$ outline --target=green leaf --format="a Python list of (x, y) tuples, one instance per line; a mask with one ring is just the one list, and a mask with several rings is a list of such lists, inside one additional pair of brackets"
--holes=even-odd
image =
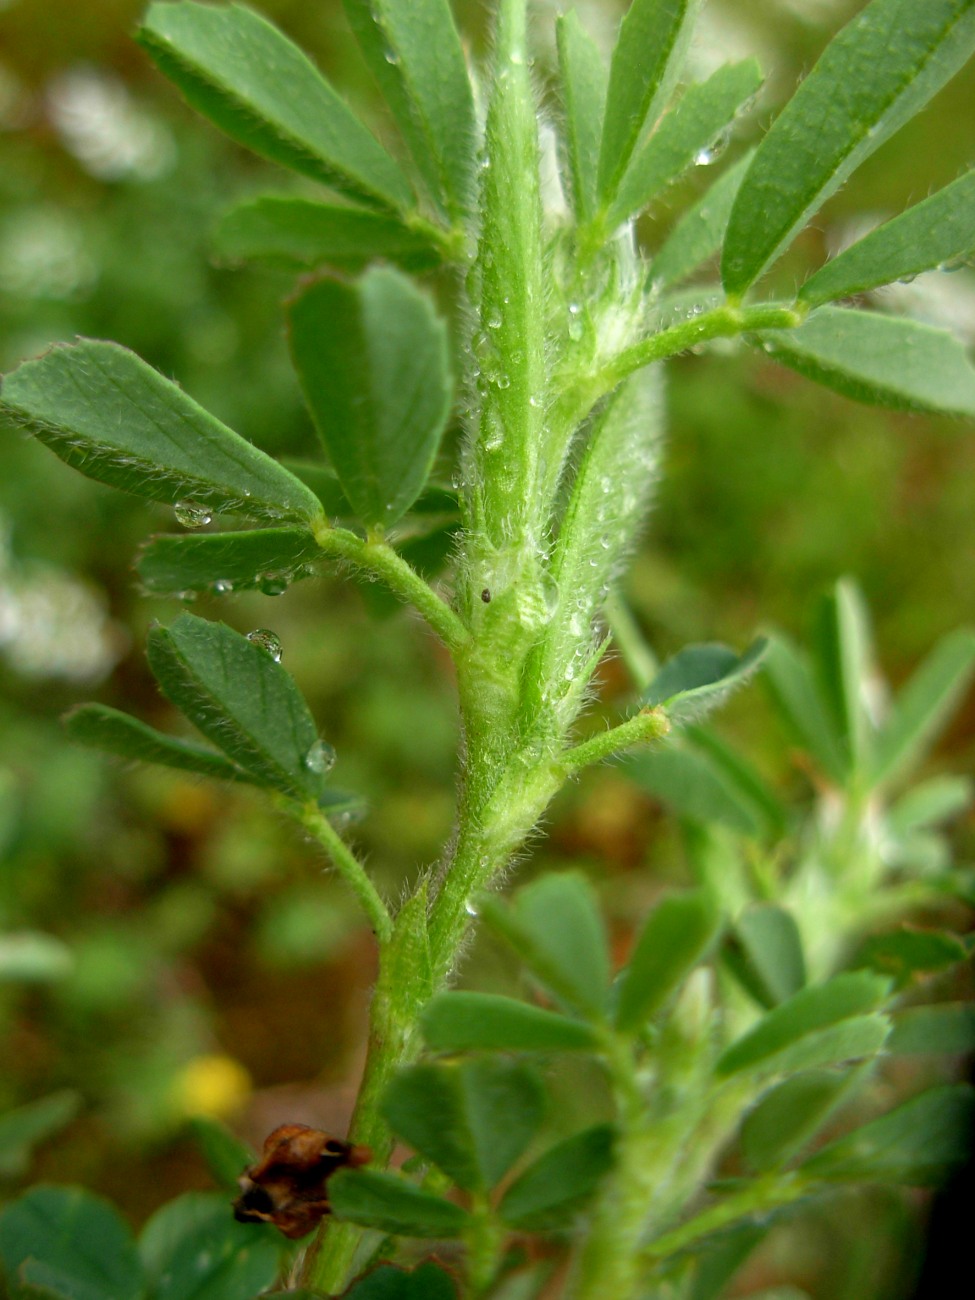
[(192, 741), (182, 740), (162, 733), (134, 718), (108, 706), (96, 704), (87, 704), (74, 707), (63, 719), (67, 735), (75, 741), (129, 760), (155, 763), (224, 780), (253, 783), (249, 774), (218, 752)]
[(711, 727), (690, 725), (684, 728), (684, 735), (696, 750), (703, 754), (729, 787), (735, 790), (743, 806), (749, 808), (765, 837), (781, 839), (787, 834), (789, 827), (789, 813), (767, 782), (752, 764), (722, 740)]
[(73, 1120), (80, 1111), (82, 1103), (81, 1094), (72, 1090), (64, 1089), (16, 1107), (0, 1115), (0, 1178), (20, 1178), (28, 1172), (34, 1149)]
[(894, 1013), (892, 1030), (886, 1049), (893, 1054), (903, 1055), (943, 1053), (953, 1055), (969, 1054), (975, 1050), (975, 1006), (969, 1003), (948, 1004), (910, 1008)]
[(167, 698), (181, 710), (192, 723), (258, 784), (280, 791), (295, 799), (319, 799), (324, 795), (327, 772), (316, 725), (293, 679), (267, 652), (227, 626), (184, 613), (168, 628), (157, 626), (150, 632), (148, 644), (149, 664)]
[(686, 1293), (686, 1300), (719, 1300), (726, 1295), (726, 1287), (768, 1231), (768, 1224), (746, 1223), (708, 1240), (697, 1253), (694, 1261), (692, 1277)]
[(470, 1216), (458, 1206), (416, 1186), (398, 1175), (363, 1169), (337, 1171), (329, 1180), (329, 1199), (336, 1217), (398, 1235), (425, 1238), (450, 1238), (460, 1236), (468, 1226)]
[[(430, 1260), (409, 1271), (390, 1264), (382, 1264), (359, 1280), (344, 1294), (345, 1300), (456, 1300), (457, 1292), (452, 1276)], [(289, 1300), (293, 1293), (281, 1293), (281, 1300)]]
[(701, 716), (719, 705), (759, 667), (767, 649), (767, 639), (759, 638), (740, 656), (725, 645), (710, 643), (688, 646), (668, 660), (644, 693), (641, 702), (645, 707), (662, 707), (672, 721), (676, 722)]
[(796, 329), (759, 334), (762, 347), (776, 361), (821, 384), (855, 400), (898, 410), (921, 411), (959, 416), (975, 416), (975, 373), (962, 343), (949, 332), (908, 319), (844, 308), (824, 307), (816, 311), (806, 323)]
[(353, 509), (345, 495), (334, 471), (320, 461), (311, 461), (298, 458), (283, 458), (281, 462), (284, 467), (310, 489), (319, 500), (326, 514), (332, 518), (352, 519), (355, 515)]
[(850, 580), (841, 580), (820, 602), (816, 624), (816, 666), (824, 697), (831, 711), (833, 723), (844, 744), (854, 769), (862, 770), (870, 760), (873, 738), (873, 729), (867, 706), (867, 695), (873, 674), (868, 613), (858, 588)]
[(606, 223), (613, 228), (639, 212), (696, 163), (704, 165), (712, 160), (711, 152), (730, 132), (735, 119), (759, 91), (763, 78), (758, 62), (753, 58), (740, 63), (721, 67), (704, 82), (690, 86), (677, 104), (663, 117), (650, 137), (633, 159), (620, 184), (616, 198), (610, 208)]
[(923, 1186), (938, 1185), (955, 1169), (964, 1164), (970, 1153), (975, 1122), (975, 1089), (964, 1083), (933, 1088), (883, 1116), (838, 1139), (818, 1152), (800, 1167), (801, 1173), (810, 1178), (839, 1182), (878, 1182)]
[(398, 1072), (383, 1099), (383, 1112), (392, 1129), (422, 1155), (434, 1163), (459, 1186), (469, 1191), (488, 1191), (496, 1185), (534, 1137), (543, 1118), (544, 1097), (538, 1075), (523, 1064), (502, 1059), (486, 1058), (455, 1064), (422, 1063)]
[(846, 779), (847, 761), (818, 685), (805, 659), (789, 641), (779, 634), (769, 638), (769, 647), (764, 663), (764, 677), (774, 701), (788, 728), (820, 767), (825, 775), (842, 786)]
[(867, 1078), (871, 1066), (850, 1070), (821, 1069), (794, 1075), (765, 1093), (754, 1108), (746, 1115), (741, 1128), (741, 1150), (747, 1164), (753, 1172), (763, 1172), (787, 1164), (808, 1144)]
[[(889, 981), (870, 972), (842, 973), (823, 984), (805, 988), (768, 1012), (748, 1031), (723, 1052), (715, 1067), (719, 1076), (756, 1068), (797, 1069), (801, 1053), (790, 1054), (789, 1050), (806, 1039), (846, 1022), (854, 1027), (853, 1039), (863, 1038), (863, 1049), (847, 1051), (846, 1056), (865, 1055), (878, 1049), (887, 1031), (887, 1021), (882, 1017), (865, 1015), (883, 1003), (889, 992)], [(827, 1063), (828, 1058), (803, 1061), (808, 1066)], [(824, 1041), (824, 1050), (833, 1051), (833, 1039)], [(813, 1042), (811, 1055), (821, 1055)]]
[(189, 1120), (187, 1128), (215, 1180), (223, 1186), (236, 1192), (239, 1177), (245, 1169), (258, 1162), (257, 1153), (219, 1121), (205, 1116), (195, 1116)]
[(636, 1031), (661, 1009), (695, 966), (707, 955), (720, 930), (720, 918), (711, 900), (703, 892), (697, 891), (665, 899), (653, 909), (643, 927), (630, 960), (620, 977), (616, 1018), (617, 1028), (624, 1032)]
[(579, 223), (592, 218), (596, 207), (598, 162), (608, 81), (608, 74), (597, 46), (584, 29), (574, 9), (555, 18), (563, 121), (563, 161), (574, 211)]
[(671, 745), (664, 749), (637, 753), (622, 760), (621, 767), (634, 781), (670, 807), (678, 816), (705, 823), (716, 822), (746, 836), (759, 836), (764, 826), (751, 798), (743, 794), (738, 784), (707, 755)]
[(606, 207), (613, 201), (620, 182), (644, 134), (652, 128), (676, 80), (700, 0), (633, 0), (623, 19), (612, 58), (598, 165), (598, 193)]
[(24, 929), (4, 932), (0, 936), (0, 984), (12, 984), (35, 985), (63, 980), (73, 972), (74, 959), (71, 949), (62, 940), (44, 932)]
[(259, 260), (290, 269), (311, 269), (326, 265), (349, 271), (360, 271), (376, 259), (391, 262), (408, 270), (422, 270), (437, 266), (442, 256), (423, 234), (385, 213), (345, 206), (332, 205), (297, 196), (267, 194), (238, 203), (222, 215), (213, 237), (214, 250), (219, 257), (233, 261)]
[(959, 936), (950, 932), (902, 926), (898, 931), (868, 938), (860, 949), (853, 964), (857, 967), (869, 967), (892, 977), (899, 988), (907, 985), (916, 974), (922, 976), (948, 969), (968, 959), (969, 949)]
[(612, 1166), (615, 1131), (611, 1124), (598, 1124), (570, 1137), (550, 1149), (518, 1177), (502, 1198), (499, 1208), (500, 1217), (511, 1226), (522, 1230), (541, 1231), (560, 1227), (570, 1222), (595, 1191), (602, 1179)]
[(721, 247), (734, 201), (752, 158), (753, 150), (724, 171), (703, 195), (683, 213), (652, 260), (650, 271), (650, 284), (658, 293), (671, 288), (689, 277), (718, 252)]
[(873, 0), (834, 38), (760, 144), (732, 211), (724, 248), (722, 276), (728, 295), (741, 295), (781, 253), (828, 197), (834, 193), (861, 163), (919, 110), (961, 67), (975, 47), (975, 8), (971, 0)]
[(22, 1277), (71, 1300), (139, 1300), (145, 1291), (142, 1270), (128, 1226), (112, 1204), (80, 1188), (42, 1186), (35, 1187), (5, 1207), (0, 1216), (0, 1263), (9, 1279)]
[(907, 836), (914, 832), (930, 828), (958, 816), (970, 806), (975, 795), (975, 781), (967, 777), (942, 776), (931, 778), (908, 791), (888, 810), (887, 827), (895, 837)]
[(897, 698), (890, 717), (878, 741), (876, 758), (870, 775), (875, 783), (890, 783), (901, 778), (920, 761), (957, 708), (969, 686), (975, 669), (975, 635), (969, 630), (958, 630), (942, 639), (903, 689)]
[(64, 461), (89, 477), (146, 498), (174, 504), (187, 501), (203, 510), (235, 511), (252, 518), (316, 523), (321, 519), (321, 506), (312, 493), (272, 459), (225, 426), (130, 351), (114, 343), (84, 340), (76, 344), (55, 346), (38, 359), (26, 362), (3, 380), (2, 405), (11, 418), (24, 425)]
[(229, 136), (261, 156), (356, 198), (394, 208), (406, 208), (413, 202), (410, 187), (398, 166), (324, 79), (304, 53), (267, 20), (243, 5), (216, 6), (188, 2), (152, 4), (136, 37), (165, 75), (180, 88), (187, 101)]
[(448, 0), (344, 0), (345, 12), (368, 65), (409, 148), (430, 195), (443, 211), (455, 218), (467, 211), (471, 198), (473, 165), (476, 148), (476, 127), (473, 97), (466, 61)]
[(840, 253), (806, 281), (797, 297), (811, 308), (833, 300), (866, 292), (879, 286), (910, 278), (929, 270), (948, 267), (975, 250), (975, 170), (971, 170), (938, 192), (875, 230)]
[(801, 990), (807, 981), (801, 937), (795, 921), (789, 912), (773, 904), (759, 904), (746, 909), (737, 919), (731, 929), (724, 955), (726, 963), (746, 990), (766, 1009), (784, 1002)]
[(139, 1238), (139, 1252), (153, 1287), (153, 1300), (236, 1300), (257, 1295), (271, 1286), (278, 1274), (280, 1250), (276, 1232), (269, 1227), (238, 1223), (232, 1217), (224, 1194), (189, 1192), (162, 1206), (146, 1223)]
[(609, 982), (609, 956), (606, 936), (594, 890), (582, 873), (550, 873), (520, 890), (509, 907), (489, 897), (481, 906), (482, 917), (508, 941), (537, 978), (568, 1007), (599, 1018), (605, 1011)]
[(219, 595), (241, 590), (273, 587), (273, 595), (293, 581), (312, 575), (312, 564), (322, 556), (313, 536), (304, 529), (281, 528), (198, 535), (166, 535), (153, 537), (141, 550), (136, 565), (139, 576), (148, 592), (161, 595), (179, 595), (185, 592), (208, 592)]
[(429, 299), (393, 268), (375, 268), (353, 284), (325, 277), (305, 287), (289, 306), (292, 353), (305, 398), (342, 487), (359, 517), (369, 526), (390, 527), (411, 507), (427, 483), (451, 406), (452, 395), (446, 330)]
[(598, 1038), (587, 1024), (513, 999), (495, 995), (465, 992), (452, 992), (438, 995), (427, 1004), (420, 1016), (422, 1032), (429, 1047), (442, 1051), (485, 1050), (538, 1051), (593, 1050), (598, 1044)]

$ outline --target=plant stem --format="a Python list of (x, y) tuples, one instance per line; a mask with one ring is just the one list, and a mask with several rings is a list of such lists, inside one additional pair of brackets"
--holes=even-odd
[(624, 599), (618, 592), (614, 592), (606, 602), (604, 612), (613, 640), (629, 672), (638, 691), (642, 693), (658, 673), (660, 665), (655, 655), (644, 639), (636, 620)]
[(315, 530), (315, 541), (324, 554), (347, 561), (363, 571), (381, 579), (400, 600), (416, 609), (435, 633), (453, 653), (459, 652), (470, 640), (468, 629), (448, 603), (440, 597), (387, 542), (364, 540), (347, 529), (322, 527)]
[(700, 1240), (743, 1219), (766, 1215), (803, 1197), (808, 1197), (811, 1190), (809, 1182), (795, 1173), (772, 1175), (752, 1182), (739, 1192), (729, 1195), (717, 1205), (712, 1206), (675, 1229), (660, 1236), (640, 1253), (643, 1264), (654, 1264), (690, 1247)]
[(393, 925), (389, 910), (361, 864), (318, 806), (314, 803), (300, 804), (287, 803), (288, 809), (300, 823), (324, 848), (336, 870), (352, 890), (363, 908), (380, 943), (387, 943), (392, 934)]
[(558, 765), (568, 772), (575, 772), (584, 767), (611, 757), (634, 745), (647, 744), (668, 734), (671, 728), (671, 724), (663, 711), (658, 709), (644, 709), (623, 723), (605, 730), (564, 752), (558, 760)]

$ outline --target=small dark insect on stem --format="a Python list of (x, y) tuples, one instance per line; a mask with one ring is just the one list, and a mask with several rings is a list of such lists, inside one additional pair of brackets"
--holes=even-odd
[(490, 602), (492, 598), (490, 590), (488, 588), (484, 588), (481, 593), (481, 600), (486, 604)]

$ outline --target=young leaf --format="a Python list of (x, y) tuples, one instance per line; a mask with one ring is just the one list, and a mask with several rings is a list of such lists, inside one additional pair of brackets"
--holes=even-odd
[(759, 904), (746, 909), (735, 921), (730, 933), (724, 954), (725, 962), (750, 994), (765, 1008), (776, 1006), (799, 992), (805, 985), (806, 973), (801, 939), (797, 925), (790, 913), (772, 904)]
[(393, 1174), (364, 1169), (340, 1170), (329, 1179), (329, 1199), (336, 1216), (364, 1226), (399, 1235), (424, 1238), (448, 1238), (460, 1236), (468, 1225), (469, 1215), (460, 1207)]
[(697, 162), (711, 162), (710, 150), (731, 131), (734, 120), (762, 86), (762, 73), (755, 59), (719, 68), (706, 82), (691, 86), (679, 101), (662, 119), (650, 137), (633, 159), (620, 184), (618, 193), (610, 208), (607, 223), (611, 229), (638, 213)]
[(763, 1172), (787, 1164), (808, 1144), (837, 1111), (864, 1082), (870, 1070), (868, 1066), (850, 1070), (821, 1069), (793, 1075), (766, 1093), (744, 1119), (741, 1130), (741, 1146), (744, 1159), (753, 1172)]
[(975, 1006), (967, 1003), (946, 1004), (916, 1007), (897, 1012), (893, 1017), (893, 1027), (887, 1046), (889, 1053), (903, 1055), (943, 1053), (953, 1055), (969, 1054), (975, 1050)]
[(831, 711), (835, 728), (842, 738), (854, 769), (863, 770), (869, 760), (873, 729), (867, 710), (866, 697), (872, 672), (872, 657), (868, 614), (860, 592), (850, 580), (841, 580), (820, 602), (815, 630), (816, 652), (815, 664), (825, 699)]
[(313, 492), (330, 518), (351, 520), (354, 516), (354, 511), (345, 495), (334, 471), (320, 461), (312, 461), (295, 458), (282, 458), (281, 464)]
[(668, 661), (644, 693), (641, 702), (646, 707), (662, 707), (673, 722), (698, 717), (720, 704), (758, 668), (766, 652), (767, 640), (759, 637), (740, 657), (728, 647), (715, 643), (688, 646)]
[(28, 1171), (34, 1148), (70, 1123), (81, 1109), (82, 1099), (79, 1093), (66, 1089), (47, 1095), (7, 1111), (0, 1118), (0, 1178), (11, 1179), (23, 1177)]
[(526, 1231), (542, 1231), (563, 1226), (569, 1222), (595, 1191), (599, 1183), (612, 1166), (615, 1131), (610, 1124), (598, 1124), (561, 1142), (548, 1151), (518, 1177), (505, 1194), (499, 1206), (500, 1217), (511, 1226)]
[(165, 535), (152, 538), (141, 550), (135, 566), (147, 591), (154, 594), (175, 595), (190, 591), (220, 594), (249, 589), (261, 589), (273, 582), (276, 588), (312, 574), (312, 564), (322, 556), (313, 536), (306, 530), (289, 528), (195, 535)]
[(873, 783), (890, 783), (903, 777), (924, 755), (961, 701), (975, 671), (975, 634), (966, 629), (951, 633), (940, 642), (898, 696), (890, 717), (878, 740), (876, 757), (871, 773)]
[(567, 175), (568, 189), (577, 220), (581, 223), (593, 217), (597, 195), (597, 174), (608, 78), (599, 50), (582, 26), (574, 9), (556, 18), (556, 33), (563, 118), (563, 159)]
[[(431, 1261), (427, 1261), (410, 1270), (383, 1263), (354, 1283), (344, 1295), (344, 1300), (457, 1300), (457, 1290), (450, 1274)], [(280, 1293), (278, 1300), (302, 1300), (291, 1291)]]
[(723, 253), (722, 278), (728, 295), (741, 296), (786, 247), (814, 213), (879, 146), (916, 113), (955, 74), (975, 48), (975, 4), (970, 0), (872, 0), (832, 41), (759, 145), (731, 214)]
[(225, 1194), (190, 1192), (164, 1204), (146, 1223), (139, 1237), (139, 1253), (152, 1286), (153, 1300), (236, 1300), (243, 1296), (255, 1296), (270, 1287), (278, 1273), (280, 1251), (273, 1228), (237, 1223), (229, 1212)]
[(543, 1118), (544, 1097), (538, 1076), (524, 1064), (488, 1057), (464, 1062), (460, 1065), (422, 1063), (400, 1071), (388, 1088), (383, 1101), (383, 1112), (392, 1129), (418, 1152), (433, 1162), (460, 1187), (470, 1191), (488, 1191), (496, 1185), (533, 1138)]
[(798, 329), (759, 334), (760, 344), (773, 359), (809, 378), (854, 400), (898, 410), (919, 411), (959, 416), (975, 416), (975, 373), (962, 343), (951, 333), (912, 320), (852, 309), (823, 307)]
[(538, 1051), (594, 1050), (599, 1039), (587, 1024), (507, 997), (469, 992), (454, 992), (437, 995), (427, 1004), (420, 1018), (424, 1039), (432, 1049), (442, 1051), (489, 1050)]
[(7, 1205), (0, 1215), (0, 1262), (7, 1279), (35, 1283), (48, 1293), (76, 1300), (141, 1300), (144, 1290), (142, 1271), (128, 1225), (110, 1203), (80, 1188), (37, 1186)]
[(67, 734), (75, 741), (129, 760), (155, 763), (228, 781), (251, 782), (251, 776), (222, 754), (191, 741), (183, 740), (159, 732), (135, 718), (110, 707), (97, 704), (79, 705), (66, 714), (63, 721)]
[(318, 800), (323, 796), (327, 766), (321, 759), (321, 745), (315, 723), (293, 679), (267, 652), (227, 626), (184, 613), (168, 628), (157, 626), (150, 632), (148, 644), (149, 664), (164, 693), (194, 724), (257, 784), (278, 790), (293, 798)]
[(918, 205), (879, 227), (840, 253), (806, 281), (797, 298), (811, 307), (871, 290), (876, 287), (911, 278), (926, 271), (949, 266), (975, 249), (975, 170), (971, 170)]
[(325, 277), (307, 286), (289, 305), (292, 354), (306, 400), (344, 491), (359, 517), (368, 525), (390, 527), (412, 506), (428, 479), (451, 406), (452, 395), (446, 330), (428, 298), (393, 268), (375, 268), (353, 284)]
[(606, 207), (614, 199), (618, 186), (643, 135), (653, 126), (675, 82), (700, 0), (633, 0), (623, 19), (612, 58), (598, 165), (598, 194)]
[(473, 96), (464, 53), (447, 0), (344, 0), (345, 12), (368, 65), (411, 152), (431, 197), (445, 213), (456, 219), (466, 211), (471, 197), (473, 162), (476, 149), (476, 129)]
[[(887, 828), (896, 837), (906, 837), (919, 830), (925, 830), (958, 816), (970, 806), (975, 795), (975, 781), (968, 777), (938, 776), (923, 782), (906, 792), (890, 809), (887, 816)], [(886, 738), (883, 734), (880, 743), (881, 752)]]
[(801, 1174), (809, 1178), (840, 1182), (898, 1183), (913, 1186), (934, 1186), (967, 1160), (975, 1130), (975, 1089), (964, 1083), (932, 1088), (898, 1108), (838, 1139), (818, 1152), (800, 1167)]
[(604, 1013), (609, 983), (609, 957), (605, 931), (593, 889), (589, 882), (579, 873), (554, 873), (543, 877), (518, 891), (512, 904), (507, 907), (493, 899), (486, 899), (482, 909), (483, 918), (504, 937), (543, 984), (570, 1008), (599, 1017)]
[(769, 647), (764, 663), (764, 677), (774, 701), (786, 724), (826, 776), (841, 785), (846, 781), (847, 760), (816, 681), (806, 661), (789, 641), (779, 634), (769, 638)]
[(697, 891), (665, 899), (654, 908), (644, 925), (629, 962), (619, 978), (616, 1025), (623, 1032), (636, 1031), (655, 1015), (698, 963), (703, 960), (716, 938), (720, 927), (720, 918), (711, 900), (702, 892)]
[[(870, 1050), (877, 1050), (887, 1030), (887, 1023), (880, 1017), (873, 1017), (863, 1014), (874, 1011), (888, 995), (890, 982), (868, 971), (839, 974), (824, 984), (805, 988), (764, 1015), (756, 1025), (726, 1049), (716, 1064), (717, 1075), (728, 1075), (758, 1066), (782, 1068), (789, 1048), (809, 1036), (849, 1021), (867, 1021), (863, 1035), (865, 1046), (874, 1040), (868, 1023), (876, 1019), (879, 1041)], [(799, 1068), (789, 1057), (789, 1068)], [(809, 1065), (826, 1062), (810, 1061)]]
[(969, 955), (969, 948), (958, 935), (946, 931), (926, 930), (904, 926), (895, 932), (871, 937), (864, 943), (857, 955), (855, 963), (856, 967), (869, 967), (892, 977), (899, 988), (909, 984), (914, 976), (932, 974), (966, 961)]
[(703, 823), (715, 822), (745, 836), (760, 836), (763, 831), (763, 822), (751, 799), (708, 755), (670, 745), (663, 749), (635, 754), (622, 759), (621, 767), (636, 783), (670, 807), (676, 815)]
[(218, 421), (184, 393), (130, 351), (114, 343), (84, 340), (76, 344), (56, 346), (39, 358), (24, 363), (2, 381), (2, 405), (11, 418), (27, 427), (65, 462), (91, 478), (146, 498), (172, 504), (189, 501), (198, 508), (239, 512), (252, 518), (314, 523), (321, 519), (321, 505), (312, 493), (279, 464)]
[(738, 752), (723, 741), (715, 731), (707, 726), (690, 725), (684, 728), (684, 736), (710, 763), (729, 787), (736, 792), (742, 805), (749, 807), (760, 828), (761, 834), (769, 839), (782, 838), (787, 834), (789, 826), (789, 814), (782, 802), (755, 767)]
[(321, 75), (304, 53), (267, 20), (244, 5), (213, 6), (184, 0), (180, 3), (152, 3), (136, 37), (167, 77), (177, 85), (189, 103), (234, 140), (266, 158), (361, 200), (395, 208), (408, 208), (412, 202), (411, 188), (397, 165)]
[(652, 288), (660, 292), (671, 288), (689, 277), (718, 252), (721, 247), (733, 203), (751, 160), (752, 150), (720, 175), (698, 200), (683, 213), (652, 260), (649, 281)]
[(380, 258), (409, 270), (424, 270), (437, 265), (442, 256), (424, 235), (389, 215), (365, 209), (327, 204), (298, 196), (269, 194), (239, 202), (222, 215), (213, 237), (215, 254), (227, 260), (260, 260), (291, 269), (310, 269), (325, 265), (356, 273)]

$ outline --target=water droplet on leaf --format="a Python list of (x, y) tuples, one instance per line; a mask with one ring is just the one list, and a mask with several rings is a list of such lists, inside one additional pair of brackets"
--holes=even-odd
[(268, 629), (260, 628), (254, 630), (247, 634), (247, 640), (258, 647), (270, 656), (274, 662), (280, 662), (282, 657), (282, 646), (280, 640), (274, 632)]
[(181, 501), (174, 504), (174, 511), (177, 521), (184, 527), (188, 529), (200, 528), (210, 523), (212, 516), (211, 512), (206, 506), (188, 501)]
[(267, 576), (261, 580), (259, 586), (262, 594), (273, 597), (282, 595), (287, 589), (287, 581), (278, 577)]
[(323, 740), (318, 740), (311, 747), (305, 756), (304, 763), (308, 770), (318, 775), (326, 775), (334, 765), (336, 758), (336, 753), (333, 747)]

